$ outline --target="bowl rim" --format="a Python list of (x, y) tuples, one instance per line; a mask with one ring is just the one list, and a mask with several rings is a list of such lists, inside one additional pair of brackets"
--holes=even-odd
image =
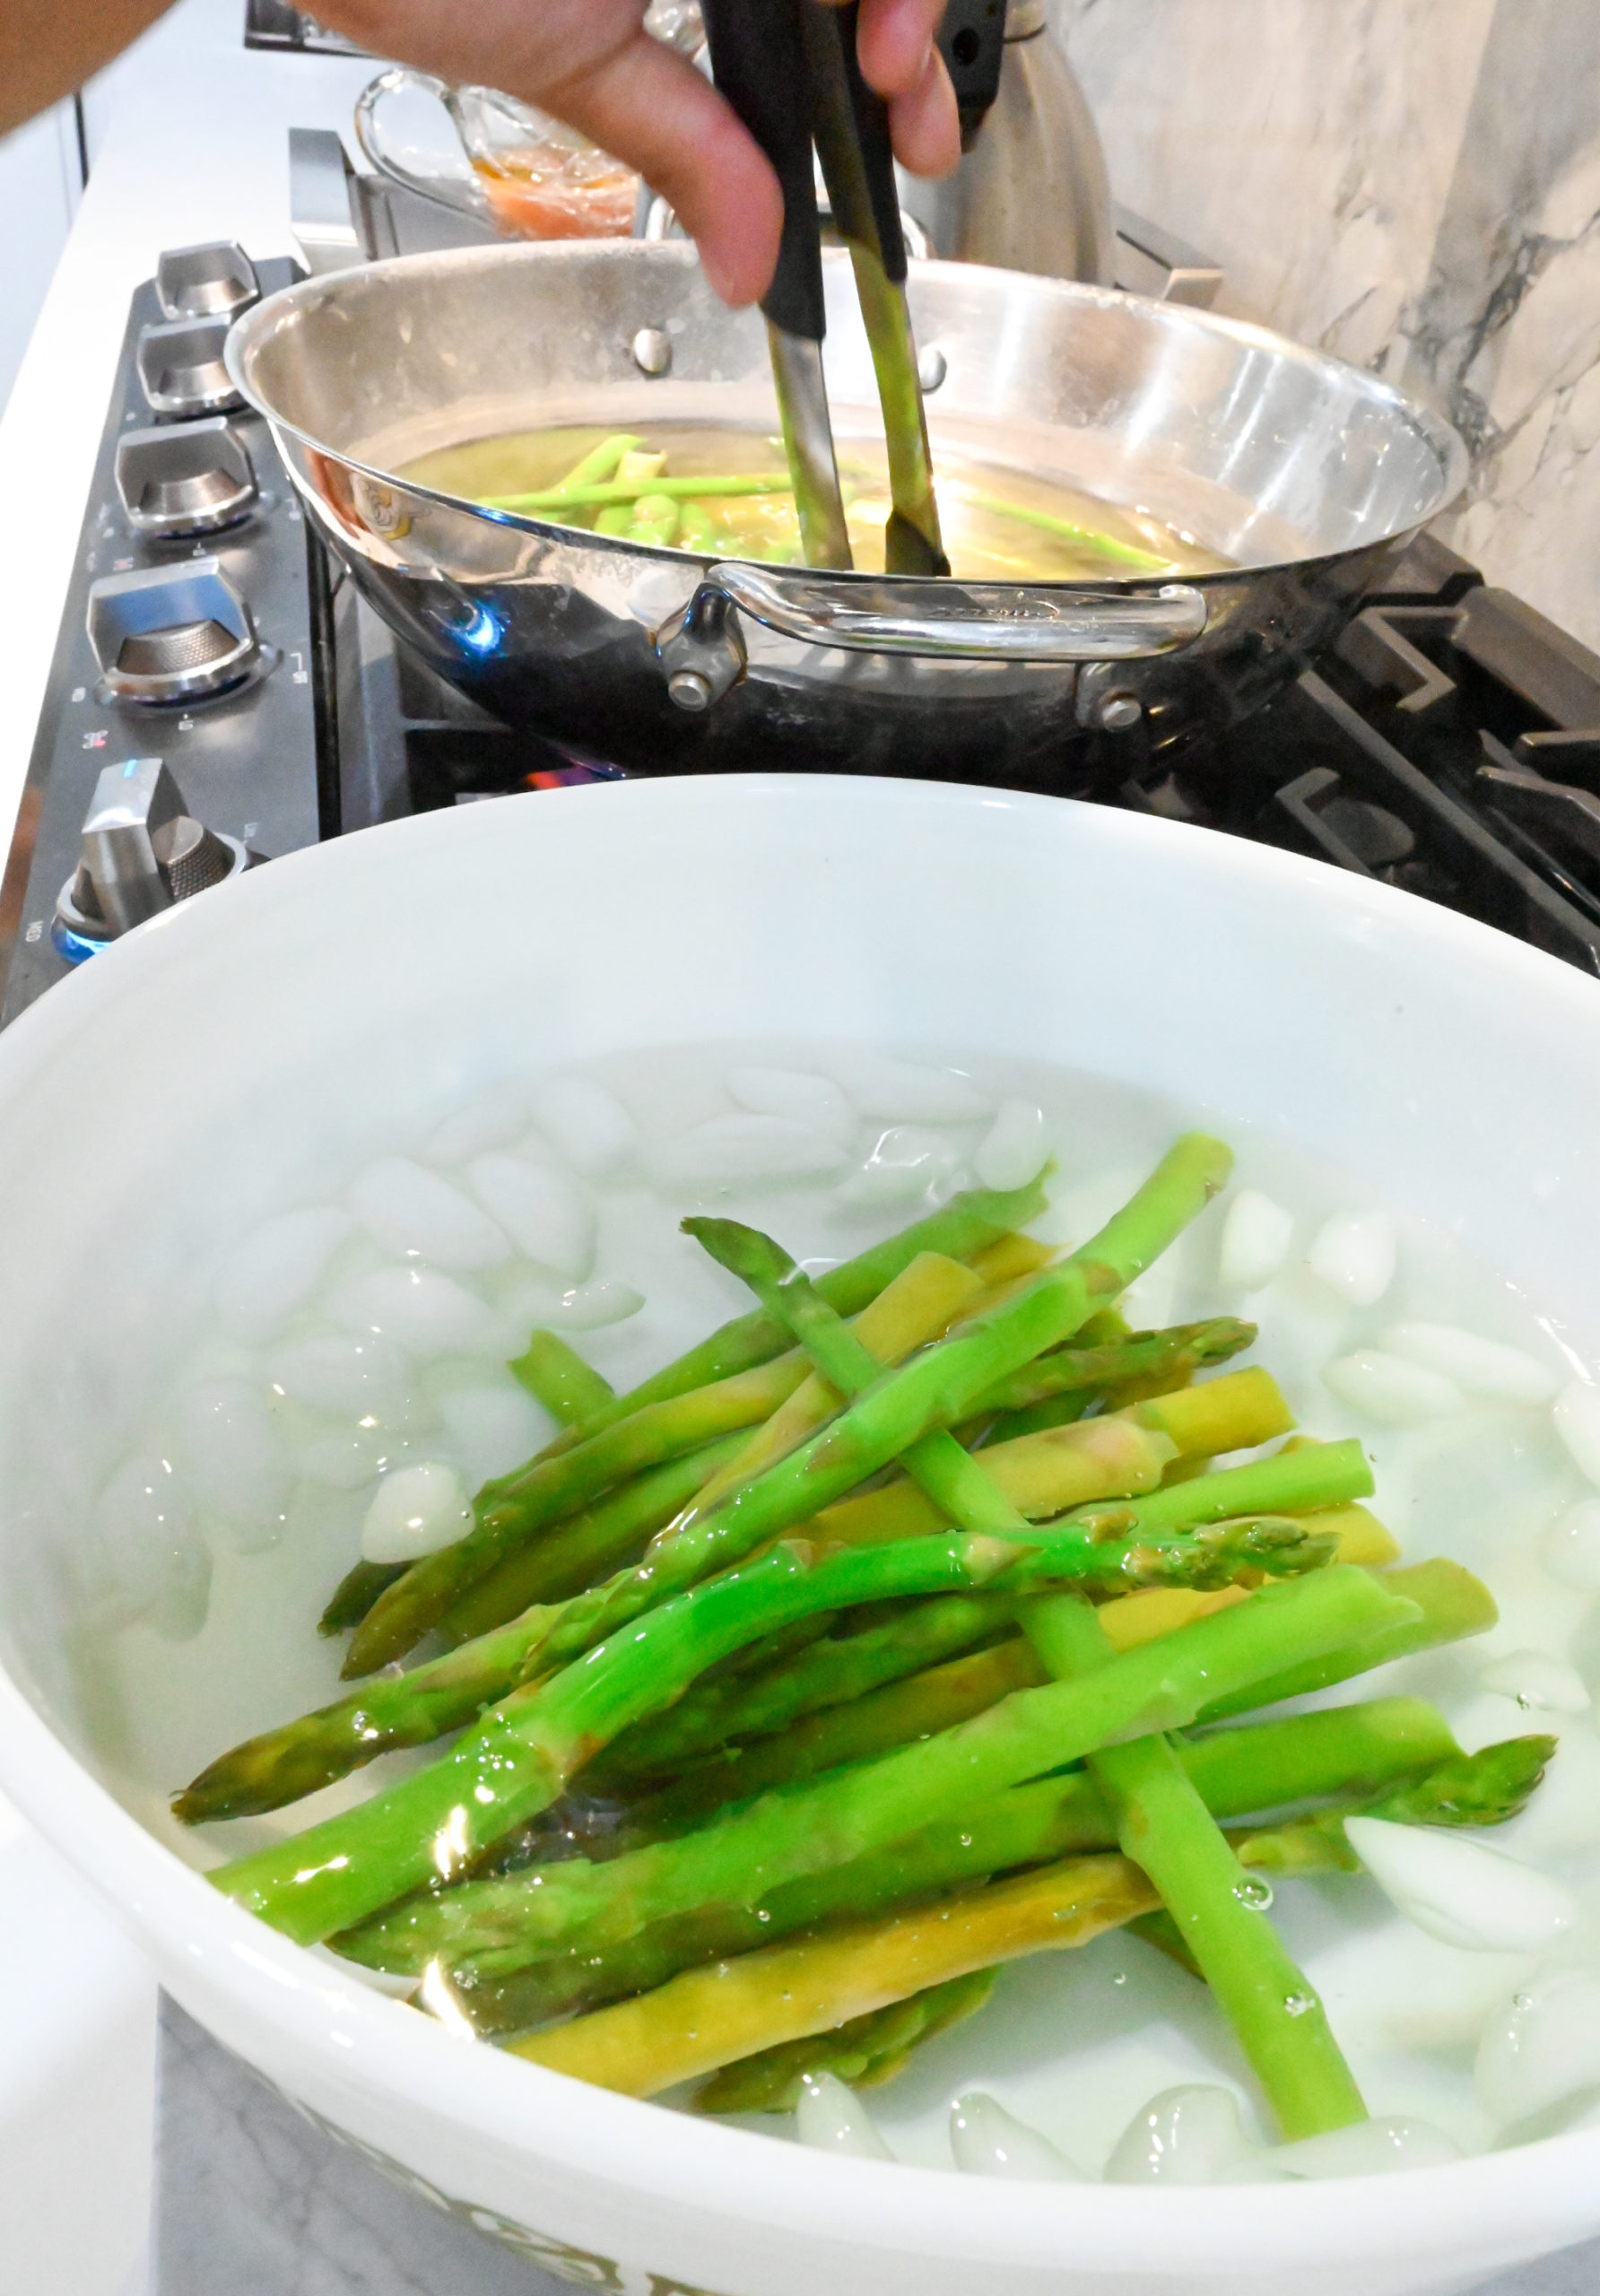
[[(1580, 2129), (1440, 2166), (1358, 2179), (1163, 2190), (1091, 2183), (1033, 2186), (834, 2156), (610, 2093), (491, 2048), (471, 2048), (243, 1913), (140, 1823), (68, 1749), (0, 1664), (0, 1786), (123, 1923), (165, 1950), (163, 1979), (182, 1999), (186, 1975), (230, 1996), (250, 2023), (273, 2025), (330, 2087), (356, 2085), (501, 2147), (509, 2144), (591, 2180), (597, 2163), (626, 2160), (630, 2194), (735, 2225), (830, 2237), (869, 2255), (956, 2257), (976, 2266), (1114, 2272), (1182, 2271), (1207, 2244), (1225, 2240), (1239, 2274), (1368, 2255), (1420, 2263), (1448, 2246), (1481, 2257), (1483, 2273), (1585, 2238), (1600, 2228), (1600, 2128)], [(1022, 815), (1031, 835), (1069, 831), (1116, 868), (1151, 852), (1207, 869), (1222, 890), (1293, 883), (1325, 906), (1445, 951), (1467, 980), (1491, 975), (1570, 1008), (1576, 1022), (1600, 1022), (1600, 981), (1490, 926), (1317, 860), (1151, 816), (965, 784), (776, 774), (682, 777), (526, 794), (514, 819), (497, 805), (415, 816), (295, 854), (230, 883), (223, 900), (273, 906), (300, 900), (307, 884), (389, 869), (406, 844), (499, 842), (539, 826), (540, 839), (583, 809), (619, 805), (651, 820), (689, 807), (845, 806), (998, 811)], [(164, 912), (58, 985), (0, 1037), (0, 1109), (17, 1082), (65, 1057), (78, 1023), (111, 998), (136, 999), (175, 961), (191, 961), (229, 929), (231, 911), (212, 900)]]

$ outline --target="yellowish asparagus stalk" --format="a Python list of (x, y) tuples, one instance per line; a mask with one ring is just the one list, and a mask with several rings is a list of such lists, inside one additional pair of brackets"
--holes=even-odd
[(1159, 1897), (1138, 1867), (1119, 1856), (1072, 1858), (903, 1916), (858, 1924), (685, 1972), (651, 1992), (509, 2043), (517, 2055), (621, 2093), (648, 2097), (774, 2045), (819, 2033), (928, 1987), (1042, 1950), (1073, 1948), (1160, 1905)]

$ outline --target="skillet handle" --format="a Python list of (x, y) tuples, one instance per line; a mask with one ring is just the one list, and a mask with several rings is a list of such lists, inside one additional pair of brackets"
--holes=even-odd
[(1171, 653), (1200, 638), (1208, 623), (1208, 606), (1200, 589), (1177, 582), (1152, 591), (1119, 592), (870, 578), (842, 579), (741, 562), (710, 567), (699, 596), (710, 590), (781, 636), (821, 647), (949, 659), (1064, 664), (1143, 659)]

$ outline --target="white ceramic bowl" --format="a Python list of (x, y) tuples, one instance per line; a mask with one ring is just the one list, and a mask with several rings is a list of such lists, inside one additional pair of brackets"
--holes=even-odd
[(1178, 2191), (1005, 2184), (823, 2155), (619, 2098), (453, 2039), (238, 1912), (132, 1817), (94, 1744), (60, 1561), (79, 1539), (117, 1381), (152, 1315), (205, 1263), (222, 1206), (252, 1215), (315, 1147), (338, 1149), (494, 1065), (770, 1031), (882, 1044), (991, 1047), (1161, 1088), (1217, 1129), (1241, 1119), (1308, 1146), (1447, 1224), (1592, 1346), (1600, 1336), (1600, 1196), (1592, 1170), (1600, 1107), (1600, 985), (1488, 929), (1318, 864), (1146, 818), (956, 786), (760, 778), (645, 783), (514, 799), (411, 821), (291, 857), (158, 919), (53, 991), (0, 1041), (0, 1781), (137, 1937), (179, 2002), (316, 2116), (446, 2206), (589, 2285), (655, 2296), (1351, 2296), (1450, 2290), (1600, 2230), (1600, 2131), (1381, 2180)]

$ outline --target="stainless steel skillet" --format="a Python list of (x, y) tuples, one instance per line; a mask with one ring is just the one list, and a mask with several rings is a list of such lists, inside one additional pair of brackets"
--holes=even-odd
[[(641, 770), (807, 767), (1067, 787), (1100, 728), (1143, 724), (1155, 750), (1255, 709), (1326, 645), (1404, 543), (1459, 492), (1466, 458), (1452, 431), (1378, 378), (1247, 325), (1099, 288), (961, 265), (913, 265), (909, 296), (918, 344), (944, 376), (928, 407), (936, 459), (942, 441), (1151, 510), (1235, 563), (1235, 570), (1172, 581), (987, 585), (728, 564), (484, 509), (396, 477), (397, 469), (438, 447), (550, 422), (630, 428), (662, 420), (775, 424), (764, 325), (717, 302), (687, 245), (622, 241), (497, 246), (400, 259), (305, 282), (259, 305), (232, 332), (228, 361), (239, 388), (265, 415), (317, 527), (379, 614), (435, 667), (497, 713)], [(826, 257), (828, 383), (837, 428), (874, 429), (874, 381), (845, 257)]]

